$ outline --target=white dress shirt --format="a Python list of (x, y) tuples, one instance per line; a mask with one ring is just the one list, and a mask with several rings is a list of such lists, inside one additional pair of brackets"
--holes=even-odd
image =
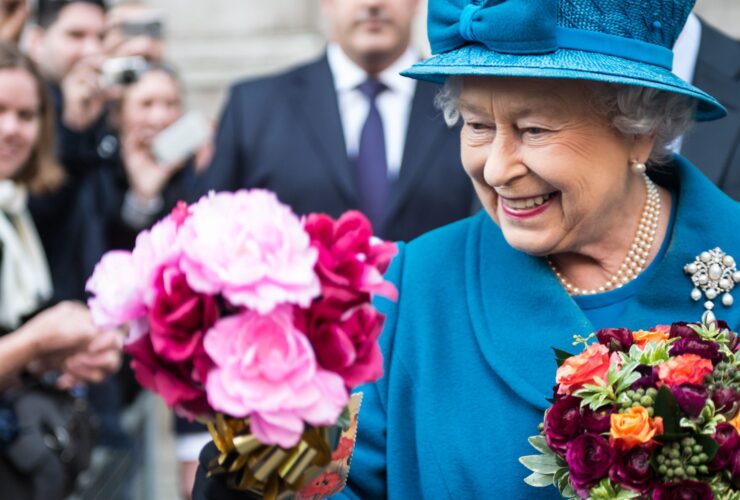
[[(674, 55), (673, 62), (673, 73), (685, 81), (691, 83), (693, 82), (698, 55), (700, 47), (702, 26), (695, 14), (691, 13), (673, 48)], [(677, 153), (680, 153), (683, 141), (683, 135), (671, 143), (671, 149)]]
[[(411, 108), (416, 84), (415, 80), (401, 76), (400, 71), (405, 70), (418, 61), (418, 52), (410, 47), (406, 52), (389, 67), (376, 77), (388, 88), (380, 93), (376, 99), (376, 105), (382, 118), (389, 178), (393, 179), (397, 177), (400, 170)], [(369, 111), (369, 104), (367, 98), (357, 87), (367, 79), (368, 75), (347, 56), (338, 45), (331, 43), (327, 49), (327, 58), (333, 77), (348, 157), (355, 158), (358, 154), (360, 135)]]

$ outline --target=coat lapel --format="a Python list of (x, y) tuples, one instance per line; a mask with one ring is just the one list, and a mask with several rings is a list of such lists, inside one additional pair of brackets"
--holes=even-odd
[(322, 164), (331, 180), (336, 184), (338, 189), (349, 205), (357, 205), (356, 183), (353, 170), (348, 159), (336, 94), (330, 68), (327, 59), (324, 57), (315, 63), (306, 67), (303, 71), (295, 74), (291, 84), (293, 88), (288, 93), (293, 105), (299, 125), (308, 134), (318, 153), (323, 160)]
[(740, 43), (723, 35), (702, 21), (702, 34), (693, 84), (717, 98), (729, 111), (728, 117), (718, 121), (699, 124), (687, 134), (681, 152), (701, 169), (712, 181), (721, 185), (730, 166), (730, 161), (740, 139)]
[[(572, 335), (586, 335), (593, 331), (592, 325), (571, 297), (567, 295), (543, 259), (529, 256), (510, 247), (488, 215), (481, 212), (472, 222), (466, 245), (466, 296), (473, 328), (482, 353), (494, 371), (511, 389), (516, 396), (543, 410), (550, 406), (546, 398), (551, 397), (556, 367), (552, 346), (575, 354), (577, 349), (572, 346)], [(680, 182), (676, 219), (667, 251), (655, 272), (628, 307), (618, 327), (641, 328), (683, 320), (698, 321), (703, 311), (703, 302), (693, 302), (690, 298), (691, 284), (682, 267), (702, 251), (719, 246), (740, 261), (740, 243), (737, 220), (740, 215), (737, 204), (727, 197), (680, 156), (676, 161)], [(718, 318), (727, 320), (732, 328), (740, 327), (740, 299), (733, 309), (718, 305), (715, 310)]]
[(387, 220), (392, 220), (396, 212), (402, 207), (405, 200), (417, 186), (419, 177), (425, 173), (425, 167), (435, 155), (440, 147), (444, 146), (444, 139), (449, 133), (439, 111), (434, 106), (434, 98), (440, 86), (418, 80), (412, 103), (407, 130), (401, 167), (398, 179), (391, 187), (386, 215)]

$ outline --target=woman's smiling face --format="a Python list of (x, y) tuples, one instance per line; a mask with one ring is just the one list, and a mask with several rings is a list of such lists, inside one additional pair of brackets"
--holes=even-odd
[[(629, 170), (629, 163), (635, 160), (644, 161), (653, 145), (650, 137), (626, 137), (613, 128), (596, 110), (593, 104), (594, 93), (599, 92), (599, 85), (575, 80), (470, 77), (465, 79), (458, 106), (464, 122), (461, 134), (462, 162), (473, 183), (484, 208), (499, 226), (511, 246), (532, 255), (550, 255), (565, 252), (580, 252), (593, 244), (602, 245), (627, 216), (641, 211), (645, 191), (643, 179)], [(630, 243), (619, 241), (618, 248)]]

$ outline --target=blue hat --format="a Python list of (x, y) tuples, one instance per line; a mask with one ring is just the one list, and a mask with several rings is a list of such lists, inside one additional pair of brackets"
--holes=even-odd
[(648, 87), (686, 95), (698, 99), (697, 120), (712, 120), (726, 116), (726, 109), (713, 97), (679, 78), (671, 72), (673, 57), (672, 48), (696, 0), (428, 0), (428, 33), (433, 55), (402, 73), (406, 76), (441, 83), (450, 75), (469, 75), (579, 79)]

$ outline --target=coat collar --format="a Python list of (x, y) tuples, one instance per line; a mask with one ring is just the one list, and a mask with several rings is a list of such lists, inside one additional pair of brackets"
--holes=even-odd
[[(529, 256), (512, 248), (507, 244), (498, 228), (484, 212), (473, 219), (469, 230), (466, 251), (466, 294), (476, 338), (484, 356), (493, 369), (516, 394), (534, 406), (543, 410), (550, 406), (546, 399), (552, 395), (556, 366), (551, 346), (574, 353), (571, 343), (573, 334), (588, 335), (594, 328), (573, 300), (562, 288), (543, 259)], [(655, 272), (626, 309), (622, 324), (613, 326), (636, 329), (683, 320), (698, 321), (703, 311), (703, 303), (690, 300), (691, 284), (682, 267), (701, 252), (718, 246), (736, 258), (740, 258), (740, 235), (737, 230), (740, 206), (725, 195), (683, 158), (676, 157), (674, 174), (659, 182), (678, 180), (676, 218), (666, 253)], [(718, 318), (726, 320), (733, 329), (740, 325), (740, 302), (733, 307), (716, 306), (715, 312)]]

